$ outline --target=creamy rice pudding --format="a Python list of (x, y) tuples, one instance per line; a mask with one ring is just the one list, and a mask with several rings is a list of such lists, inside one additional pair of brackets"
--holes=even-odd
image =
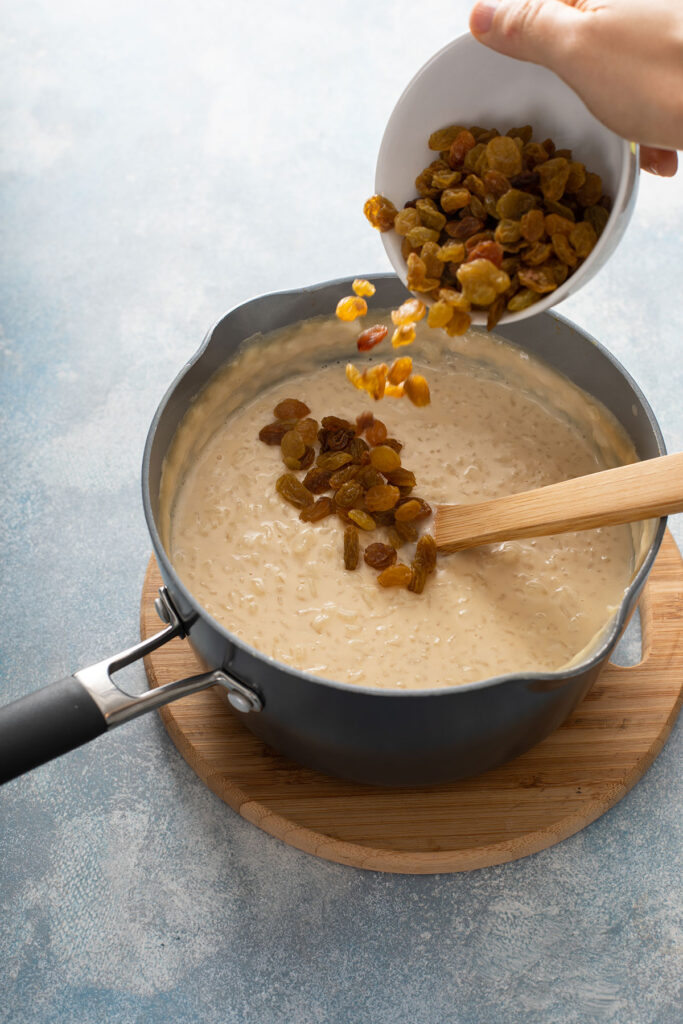
[[(284, 470), (279, 449), (261, 444), (257, 435), (279, 401), (292, 396), (307, 402), (315, 419), (331, 414), (352, 419), (369, 408), (386, 423), (390, 434), (403, 440), (402, 463), (417, 474), (416, 492), (430, 502), (475, 502), (598, 471), (637, 458), (625, 434), (607, 411), (550, 368), (501, 339), (474, 331), (459, 339), (436, 338), (422, 327), (412, 351), (416, 370), (430, 377), (432, 405), (417, 409), (404, 399), (375, 403), (345, 383), (343, 368), (358, 328), (321, 318), (248, 343), (234, 363), (216, 376), (182, 422), (165, 464), (161, 498), (162, 537), (172, 562), (189, 591), (215, 619), (242, 640), (285, 664), (333, 680), (381, 688), (421, 689), (450, 686), (505, 673), (559, 670), (590, 648), (612, 618), (633, 575), (642, 528), (626, 526), (503, 543), (442, 557), (423, 594), (378, 587), (375, 571), (363, 564), (354, 572), (343, 570), (342, 525), (334, 516), (314, 524), (299, 522), (298, 512), (275, 492), (274, 482)], [(360, 537), (364, 545), (385, 538), (380, 530)], [(399, 559), (409, 562), (413, 548), (400, 550)]]

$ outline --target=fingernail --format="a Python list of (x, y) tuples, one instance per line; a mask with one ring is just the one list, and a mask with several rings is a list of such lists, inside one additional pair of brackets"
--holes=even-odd
[(475, 36), (485, 35), (489, 32), (492, 26), (495, 15), (499, 5), (499, 0), (481, 0), (474, 8), (470, 17), (470, 29)]

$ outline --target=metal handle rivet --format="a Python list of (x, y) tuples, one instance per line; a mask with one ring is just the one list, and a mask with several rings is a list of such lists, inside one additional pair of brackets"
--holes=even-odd
[(240, 693), (234, 692), (229, 692), (227, 696), (230, 703), (236, 710), (243, 713), (247, 713), (251, 711), (252, 707), (248, 699)]

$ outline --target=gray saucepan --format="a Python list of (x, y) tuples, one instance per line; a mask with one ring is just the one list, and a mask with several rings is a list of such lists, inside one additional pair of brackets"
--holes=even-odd
[[(331, 312), (342, 295), (350, 293), (350, 280), (339, 280), (310, 287), (257, 297), (235, 308), (218, 322), (161, 400), (147, 438), (142, 471), (143, 508), (163, 581), (156, 607), (166, 625), (155, 637), (12, 703), (0, 711), (0, 781), (6, 781), (152, 709), (212, 685), (220, 686), (246, 726), (266, 743), (296, 761), (329, 774), (378, 785), (423, 785), (476, 775), (517, 756), (556, 730), (590, 689), (612, 653), (654, 562), (666, 524), (661, 519), (643, 560), (602, 643), (584, 662), (562, 672), (506, 675), (477, 682), (418, 691), (381, 691), (322, 679), (275, 662), (236, 637), (210, 617), (179, 579), (161, 542), (159, 528), (159, 489), (164, 458), (180, 421), (199, 392), (248, 337)], [(543, 313), (524, 322), (500, 326), (499, 334), (539, 357), (603, 403), (619, 419), (643, 460), (666, 453), (662, 435), (649, 405), (633, 380), (612, 356), (585, 332), (555, 314)], [(193, 678), (176, 681), (137, 697), (126, 694), (112, 682), (113, 673), (177, 636), (186, 636), (211, 670)], [(370, 303), (377, 309), (394, 307), (405, 299), (405, 289), (394, 275), (372, 276), (377, 291)]]

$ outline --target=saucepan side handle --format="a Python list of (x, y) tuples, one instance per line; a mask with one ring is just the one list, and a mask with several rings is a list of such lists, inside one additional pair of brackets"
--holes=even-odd
[(94, 739), (107, 729), (106, 721), (99, 707), (75, 676), (69, 676), (13, 702), (0, 710), (0, 782), (5, 782)]
[(189, 694), (217, 685), (224, 686), (232, 705), (241, 712), (260, 711), (263, 705), (260, 695), (221, 669), (168, 683), (140, 695), (127, 694), (112, 682), (111, 674), (150, 653), (175, 637), (186, 635), (186, 630), (166, 590), (162, 586), (156, 604), (157, 612), (168, 624), (163, 630), (133, 647), (15, 701), (0, 710), (0, 785), (94, 739), (106, 731)]

